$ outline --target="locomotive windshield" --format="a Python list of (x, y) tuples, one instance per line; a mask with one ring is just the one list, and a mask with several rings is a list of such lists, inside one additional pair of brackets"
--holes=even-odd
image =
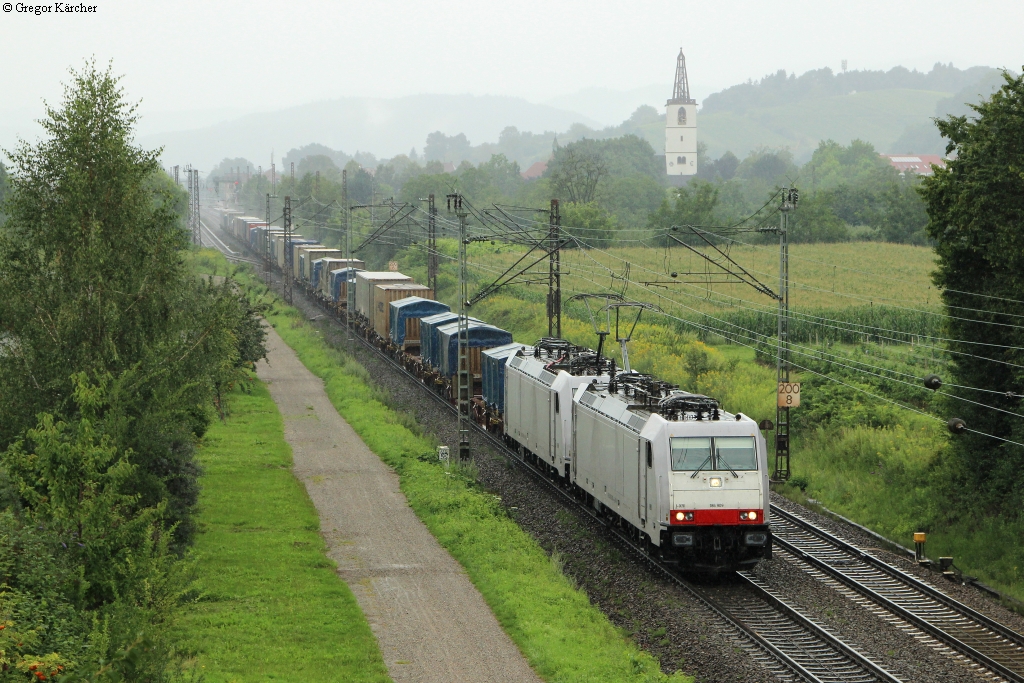
[(752, 437), (718, 437), (714, 439), (702, 437), (675, 437), (670, 439), (671, 445), (671, 462), (673, 471), (722, 470), (757, 470), (755, 442)]
[(757, 470), (757, 463), (754, 439), (750, 437), (719, 437), (715, 439), (716, 457), (718, 469), (747, 470)]
[(712, 449), (712, 440), (708, 438), (684, 437), (671, 438), (671, 451), (672, 469), (678, 471), (693, 471), (706, 467), (710, 464)]

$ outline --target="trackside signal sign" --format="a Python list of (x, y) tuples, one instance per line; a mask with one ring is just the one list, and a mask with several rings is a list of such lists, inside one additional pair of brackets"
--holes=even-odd
[(800, 383), (783, 382), (778, 384), (777, 406), (781, 408), (794, 408), (800, 406)]

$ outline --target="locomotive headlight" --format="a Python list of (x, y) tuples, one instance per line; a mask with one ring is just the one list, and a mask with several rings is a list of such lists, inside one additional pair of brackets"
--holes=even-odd
[(711, 487), (722, 487), (722, 477), (710, 477), (709, 482)]
[(757, 511), (747, 511), (745, 512), (740, 512), (740, 521), (756, 521), (758, 517)]
[(679, 511), (675, 513), (675, 517), (677, 521), (683, 521), (685, 517), (684, 518), (684, 513), (685, 512)]

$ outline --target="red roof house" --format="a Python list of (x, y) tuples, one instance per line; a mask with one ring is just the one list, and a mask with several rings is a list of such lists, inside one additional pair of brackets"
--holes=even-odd
[(910, 172), (915, 174), (928, 176), (933, 175), (933, 165), (944, 169), (946, 165), (946, 161), (942, 156), (925, 154), (915, 155), (904, 155), (882, 154), (880, 156), (887, 159), (891, 165), (895, 168), (902, 174)]
[(538, 161), (533, 164), (527, 169), (520, 174), (524, 179), (533, 180), (542, 176), (547, 169), (547, 163)]

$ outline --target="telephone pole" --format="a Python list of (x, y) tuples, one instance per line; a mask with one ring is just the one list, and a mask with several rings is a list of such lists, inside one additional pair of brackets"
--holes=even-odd
[(549, 289), (547, 300), (548, 336), (561, 338), (561, 300), (560, 277), (560, 223), (559, 200), (553, 198), (550, 203), (549, 220)]
[(288, 304), (292, 304), (292, 293), (294, 262), (294, 251), (292, 247), (292, 225), (291, 202), (290, 196), (285, 196), (282, 217), (283, 221), (284, 235), (286, 250), (286, 266), (284, 276), (284, 299)]

